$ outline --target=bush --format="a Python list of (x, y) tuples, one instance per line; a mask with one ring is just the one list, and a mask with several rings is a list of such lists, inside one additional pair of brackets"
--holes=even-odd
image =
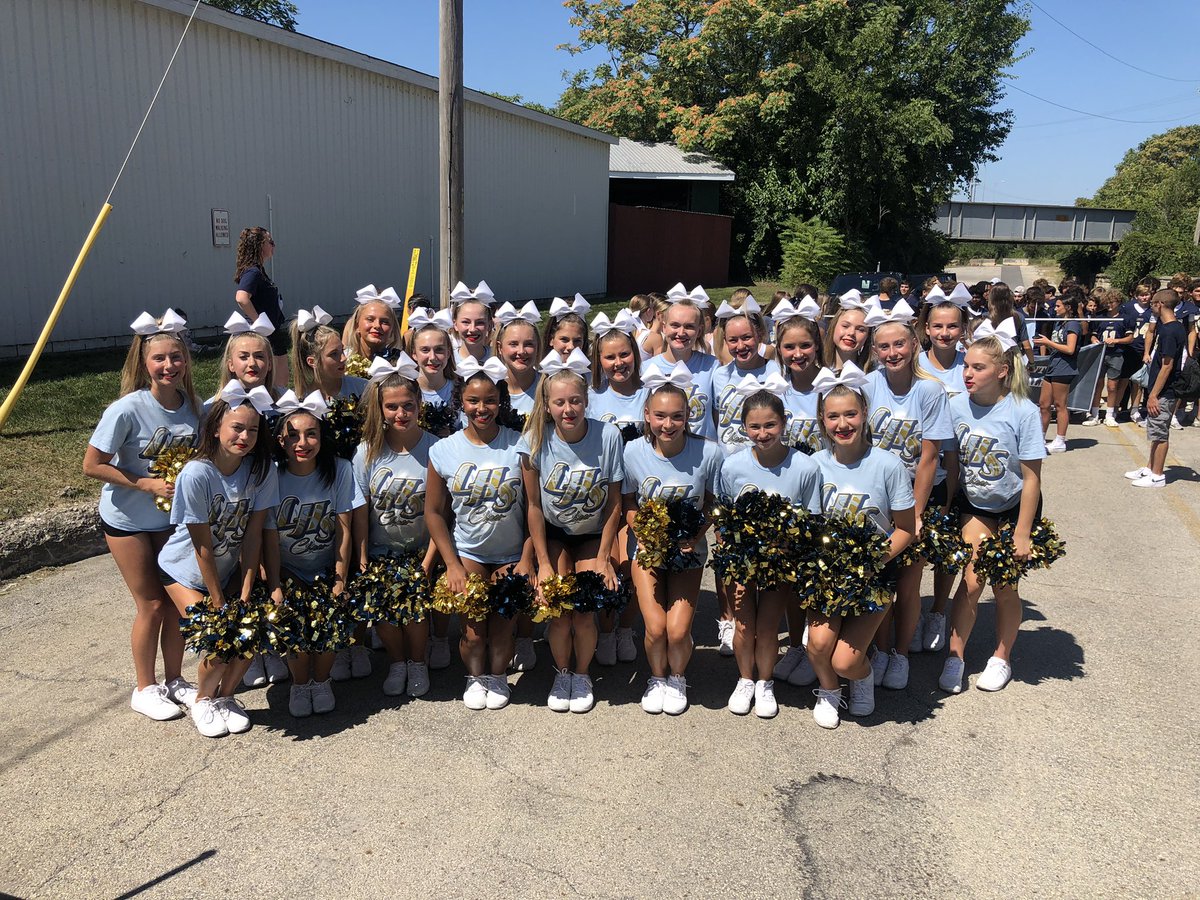
[(835, 229), (815, 216), (805, 220), (793, 216), (786, 220), (780, 234), (782, 254), (782, 269), (780, 279), (784, 284), (795, 284), (805, 282), (826, 285), (837, 275), (855, 267), (854, 255), (844, 236)]

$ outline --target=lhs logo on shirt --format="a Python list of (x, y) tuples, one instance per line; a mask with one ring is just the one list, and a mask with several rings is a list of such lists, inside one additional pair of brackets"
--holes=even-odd
[(837, 484), (823, 483), (823, 507), (826, 513), (840, 514), (848, 516), (854, 516), (881, 517), (881, 510), (875, 505), (871, 503), (871, 497), (869, 493), (839, 492)]
[(554, 499), (552, 505), (556, 511), (558, 519), (566, 525), (589, 520), (603, 507), (607, 497), (607, 485), (601, 482), (599, 469), (591, 468), (573, 471), (566, 463), (557, 462), (542, 485), (542, 491)]
[(373, 473), (369, 485), (369, 492), (373, 506), (381, 524), (385, 526), (414, 521), (423, 515), (425, 494), (424, 479), (396, 477), (390, 468), (381, 467)]
[(139, 454), (140, 459), (152, 460), (165, 450), (177, 447), (191, 447), (195, 445), (196, 435), (189, 426), (158, 426), (145, 446)]
[(689, 484), (679, 485), (668, 485), (663, 483), (661, 479), (656, 476), (649, 476), (642, 481), (639, 492), (645, 500), (660, 499), (664, 501), (689, 499), (693, 486)]
[(471, 524), (480, 524), (500, 521), (517, 502), (520, 495), (520, 480), (511, 467), (507, 466), (482, 468), (474, 463), (466, 462), (461, 465), (451, 480), (449, 487), (452, 495), (461, 499), (465, 521)]
[(787, 411), (787, 423), (785, 427), (782, 442), (792, 447), (807, 447), (815, 451), (820, 450), (820, 433), (817, 419), (801, 419), (794, 417), (792, 413)]
[(731, 384), (725, 387), (718, 396), (718, 425), (721, 430), (721, 441), (727, 444), (744, 443), (748, 440), (742, 430), (743, 422), (743, 410), (745, 397), (739, 394), (735, 386)]
[(960, 450), (960, 464), (968, 479), (992, 482), (1001, 479), (1007, 471), (1007, 462), (1010, 456), (1009, 450), (995, 449), (998, 439), (994, 437), (971, 433), (969, 425), (962, 423), (955, 428)]
[(210, 527), (212, 532), (214, 556), (224, 556), (240, 545), (246, 532), (251, 512), (251, 501), (247, 499), (230, 502), (221, 494), (217, 494), (213, 498), (209, 519)]
[(276, 524), (280, 537), (289, 540), (292, 554), (321, 550), (329, 545), (336, 531), (336, 514), (332, 512), (332, 500), (301, 503), (297, 497), (287, 497), (281, 501), (277, 509)]
[(708, 396), (700, 393), (693, 384), (688, 390), (689, 424), (702, 423), (707, 412), (707, 406)]
[(894, 417), (891, 411), (885, 408), (879, 408), (869, 423), (877, 448), (896, 454), (907, 467), (914, 466), (920, 456), (922, 435), (918, 421)]

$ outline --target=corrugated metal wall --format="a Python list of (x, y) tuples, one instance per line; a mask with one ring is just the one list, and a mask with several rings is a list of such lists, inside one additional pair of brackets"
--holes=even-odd
[[(318, 303), (335, 314), (349, 312), (355, 289), (368, 282), (403, 288), (412, 247), (423, 250), (416, 289), (430, 292), (437, 235), (437, 104), (435, 79), (203, 6), (114, 199), (115, 207), (53, 336), (57, 347), (127, 334), (127, 323), (141, 310), (183, 306), (195, 325), (220, 324), (232, 309), (234, 249), (212, 247), (210, 209), (228, 209), (234, 246), (242, 226), (269, 225), (278, 243), (273, 271), (289, 312)], [(192, 4), (169, 0), (1, 0), (0, 25), (0, 223), (0, 356), (34, 340), (104, 197), (176, 42)], [(469, 97), (466, 108), (466, 276), (471, 283), (485, 277), (502, 299), (605, 291), (609, 144), (593, 133), (506, 111), (505, 104)]]

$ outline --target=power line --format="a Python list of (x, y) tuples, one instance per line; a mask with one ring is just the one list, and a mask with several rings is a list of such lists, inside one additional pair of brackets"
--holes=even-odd
[(1050, 13), (1033, 0), (1030, 0), (1031, 5), (1078, 39), (1117, 63), (1144, 74), (1167, 81), (1186, 83), (1200, 83), (1199, 79), (1192, 79), (1180, 78), (1164, 75), (1145, 69), (1121, 59), (1078, 33)]
[(1010, 82), (1005, 87), (1015, 90), (1032, 98), (1072, 113), (1092, 118), (1096, 118), (1124, 124), (1162, 124), (1179, 120), (1179, 119), (1153, 120), (1130, 120), (1082, 110), (1053, 101), (1023, 89)]

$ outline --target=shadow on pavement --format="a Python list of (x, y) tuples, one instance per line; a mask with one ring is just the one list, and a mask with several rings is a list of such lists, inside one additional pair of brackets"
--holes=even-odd
[(115, 900), (128, 900), (149, 890), (184, 872), (194, 866), (215, 856), (217, 852), (214, 848), (201, 853), (184, 863), (118, 896)]

